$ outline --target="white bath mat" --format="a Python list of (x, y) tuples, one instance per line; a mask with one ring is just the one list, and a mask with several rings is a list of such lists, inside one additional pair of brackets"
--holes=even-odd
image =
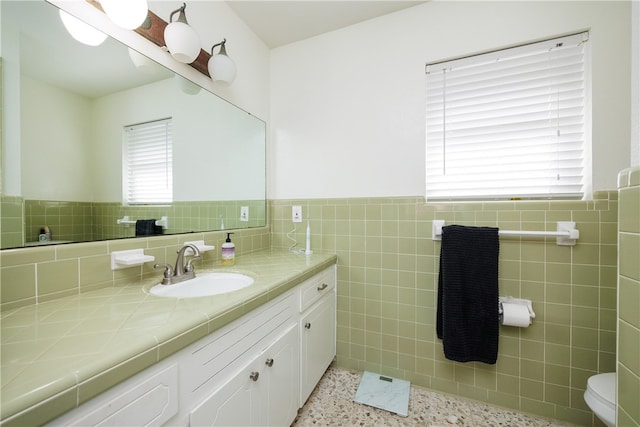
[(365, 371), (363, 375), (354, 399), (355, 402), (382, 409), (406, 417), (408, 416), (408, 409), (410, 389), (410, 382), (405, 380), (398, 379)]

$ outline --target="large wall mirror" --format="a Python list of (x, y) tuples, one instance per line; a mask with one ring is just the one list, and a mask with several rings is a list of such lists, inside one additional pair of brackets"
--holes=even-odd
[[(57, 7), (43, 1), (3, 1), (1, 6), (2, 108), (2, 163), (1, 248), (134, 237), (137, 220), (166, 220), (164, 234), (266, 226), (266, 131), (264, 122), (110, 38), (98, 46), (88, 46), (75, 41), (63, 26)], [(160, 205), (129, 205), (123, 199), (126, 127), (167, 118), (171, 119), (173, 201)], [(40, 236), (46, 227), (51, 236)]]

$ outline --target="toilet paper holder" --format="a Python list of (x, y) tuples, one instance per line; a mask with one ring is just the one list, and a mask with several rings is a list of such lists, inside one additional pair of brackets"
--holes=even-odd
[(526, 306), (528, 310), (530, 318), (535, 318), (535, 313), (532, 307), (532, 301), (527, 299), (514, 298), (510, 296), (504, 297), (499, 297), (499, 304), (498, 311), (500, 316), (504, 313), (503, 307), (503, 303), (518, 304)]

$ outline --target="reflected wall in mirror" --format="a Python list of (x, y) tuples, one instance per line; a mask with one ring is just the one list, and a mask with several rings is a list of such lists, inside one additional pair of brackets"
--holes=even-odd
[[(1, 51), (3, 123), (2, 136), (1, 248), (131, 237), (135, 235), (135, 225), (118, 225), (116, 220), (128, 216), (131, 220), (168, 218), (165, 234), (266, 226), (266, 131), (264, 122), (110, 38), (98, 46), (86, 46), (72, 39), (62, 25), (57, 8), (43, 1), (31, 2), (2, 0)], [(126, 206), (123, 202), (123, 143), (125, 126), (172, 118), (173, 162), (173, 203), (161, 206)], [(50, 229), (51, 240), (39, 241), (43, 227)], [(249, 218), (241, 218), (241, 208), (247, 206)], [(145, 66), (133, 65), (141, 59)]]

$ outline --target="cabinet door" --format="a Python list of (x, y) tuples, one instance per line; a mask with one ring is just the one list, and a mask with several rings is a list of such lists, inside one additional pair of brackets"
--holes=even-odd
[[(255, 401), (255, 390), (253, 378), (257, 379), (261, 376), (259, 360), (255, 359), (246, 365), (235, 375), (209, 396), (190, 413), (190, 426), (250, 426), (255, 419), (260, 417), (254, 413)], [(251, 375), (257, 371), (257, 375)]]
[(268, 422), (258, 420), (258, 425), (281, 426), (287, 426), (291, 424), (297, 415), (299, 386), (299, 352), (297, 324), (292, 324), (275, 344), (263, 353), (263, 358), (267, 367), (264, 371), (269, 380), (268, 403)]
[(134, 426), (161, 426), (179, 411), (178, 395), (178, 369), (176, 364), (171, 364), (163, 368), (150, 369), (122, 383), (48, 424), (48, 426), (121, 426), (127, 425)]
[(301, 358), (300, 372), (301, 377), (300, 384), (300, 397), (299, 406), (302, 407), (335, 356), (336, 337), (335, 332), (335, 293), (331, 292), (325, 296), (301, 318), (300, 328)]
[(234, 376), (208, 397), (190, 413), (190, 426), (275, 426), (290, 425), (297, 413), (298, 377), (298, 348), (296, 323), (289, 326), (273, 343), (257, 355)]

